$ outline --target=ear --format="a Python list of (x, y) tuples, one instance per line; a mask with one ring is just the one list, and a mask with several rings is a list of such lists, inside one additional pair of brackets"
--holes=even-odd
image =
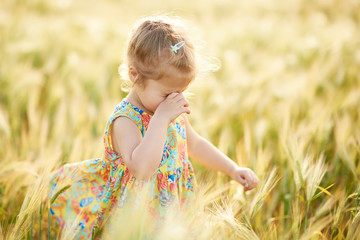
[(138, 73), (139, 74), (135, 67), (131, 65), (130, 64), (128, 74), (131, 81), (134, 83), (138, 77)]

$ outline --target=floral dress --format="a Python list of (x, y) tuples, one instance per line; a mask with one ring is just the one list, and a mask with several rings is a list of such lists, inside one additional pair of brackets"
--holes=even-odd
[[(75, 239), (90, 239), (95, 226), (100, 226), (111, 214), (116, 209), (128, 206), (127, 203), (136, 201), (137, 193), (145, 184), (150, 185), (150, 194), (149, 211), (156, 221), (157, 225), (161, 226), (165, 219), (168, 208), (181, 210), (187, 207), (194, 199), (197, 185), (192, 165), (187, 157), (186, 132), (184, 119), (181, 115), (169, 124), (161, 162), (151, 179), (147, 181), (137, 179), (130, 172), (122, 158), (113, 148), (110, 133), (114, 120), (119, 117), (127, 117), (135, 123), (144, 137), (152, 116), (126, 101), (122, 100), (111, 115), (105, 127), (104, 138), (105, 151), (102, 158), (92, 159), (76, 163), (66, 164), (56, 171), (50, 182), (50, 188), (49, 199), (55, 200), (51, 205), (50, 212), (54, 217), (60, 228), (76, 224)], [(66, 181), (68, 187), (64, 188)]]

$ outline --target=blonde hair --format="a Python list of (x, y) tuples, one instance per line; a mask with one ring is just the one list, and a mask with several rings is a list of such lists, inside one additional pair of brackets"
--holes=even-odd
[[(149, 17), (140, 20), (133, 30), (128, 41), (127, 53), (126, 54), (127, 58), (126, 61), (128, 66), (134, 66), (138, 73), (138, 78), (133, 82), (136, 84), (138, 83), (143, 84), (146, 79), (158, 80), (165, 76), (166, 70), (169, 66), (175, 67), (188, 82), (195, 78), (197, 71), (195, 56), (195, 47), (188, 37), (181, 23), (178, 19), (161, 16), (159, 17)], [(186, 42), (176, 53), (170, 47), (182, 41)]]

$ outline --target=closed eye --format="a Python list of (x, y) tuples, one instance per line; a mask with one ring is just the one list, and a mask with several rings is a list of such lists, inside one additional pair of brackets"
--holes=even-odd
[(171, 92), (163, 94), (163, 97), (166, 97), (170, 95), (170, 94), (175, 92), (176, 93), (185, 93), (183, 92), (187, 89), (183, 89), (185, 90)]

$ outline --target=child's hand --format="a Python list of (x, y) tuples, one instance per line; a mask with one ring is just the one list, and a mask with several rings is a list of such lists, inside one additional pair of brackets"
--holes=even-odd
[(189, 103), (186, 99), (182, 93), (177, 93), (175, 92), (168, 95), (165, 100), (160, 103), (155, 112), (156, 115), (161, 116), (161, 117), (166, 119), (169, 123), (178, 117), (180, 114), (185, 113), (190, 113)]
[(235, 167), (230, 176), (235, 180), (244, 186), (244, 191), (246, 191), (250, 190), (254, 188), (258, 185), (259, 181), (258, 177), (256, 175), (251, 169), (247, 168), (239, 167)]

